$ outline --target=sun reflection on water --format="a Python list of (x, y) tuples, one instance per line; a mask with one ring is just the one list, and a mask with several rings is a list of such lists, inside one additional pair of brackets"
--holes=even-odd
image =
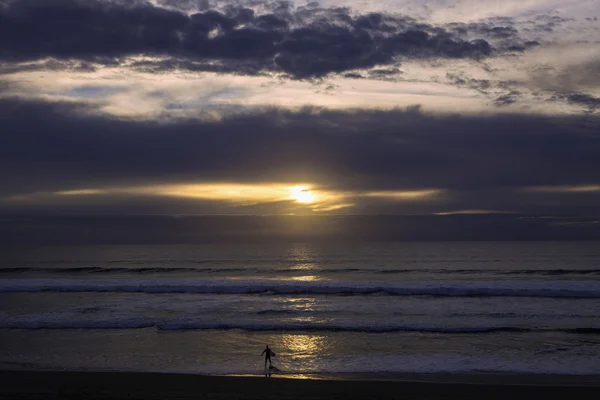
[[(325, 336), (308, 333), (292, 333), (280, 335), (280, 346), (286, 355), (284, 365), (288, 371), (313, 371), (318, 369), (319, 363), (327, 349)], [(299, 282), (317, 282), (327, 279), (320, 274), (319, 255), (317, 248), (310, 244), (295, 244), (288, 249), (288, 257), (292, 264), (288, 268), (295, 271), (299, 276), (288, 277), (289, 280)], [(320, 299), (309, 296), (290, 296), (286, 299), (284, 308), (301, 312), (288, 319), (289, 322), (302, 325), (306, 323), (312, 324), (321, 322), (314, 312), (322, 306)], [(295, 378), (303, 378), (304, 376), (296, 374)]]
[(317, 281), (321, 280), (318, 276), (314, 275), (310, 275), (306, 276), (300, 276), (292, 277), (291, 280), (298, 281), (306, 282)]
[(303, 373), (317, 371), (322, 364), (323, 357), (327, 357), (327, 341), (325, 336), (310, 334), (285, 334), (280, 337), (280, 346), (284, 349), (286, 361), (282, 364), (288, 372)]
[(313, 311), (316, 302), (315, 298), (311, 297), (299, 297), (297, 298), (291, 297), (287, 299), (287, 301), (289, 307), (295, 310), (302, 311)]
[(298, 263), (291, 266), (290, 269), (295, 270), (306, 270), (308, 271), (313, 270), (317, 268), (316, 264), (312, 263)]
[(300, 335), (296, 334), (286, 334), (282, 336), (282, 343), (289, 352), (291, 352), (296, 359), (303, 359), (304, 363), (312, 358), (311, 364), (315, 362), (317, 357), (321, 355), (325, 350), (325, 337), (321, 335), (304, 334)]
[(295, 276), (290, 278), (291, 280), (305, 282), (311, 282), (323, 280), (322, 276), (316, 274), (319, 268), (317, 261), (318, 253), (312, 245), (308, 244), (294, 244), (289, 251), (289, 256), (293, 263), (288, 269), (300, 272), (304, 272), (307, 274), (300, 276)]

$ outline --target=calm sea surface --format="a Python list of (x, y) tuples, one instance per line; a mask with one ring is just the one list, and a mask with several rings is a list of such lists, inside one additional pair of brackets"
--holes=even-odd
[(0, 248), (0, 367), (156, 371), (171, 371), (214, 374), (261, 374), (264, 361), (260, 355), (266, 343), (277, 353), (273, 363), (285, 373), (462, 372), (490, 372), (600, 374), (600, 243), (587, 242), (459, 243), (418, 243), (230, 245), (29, 247)]

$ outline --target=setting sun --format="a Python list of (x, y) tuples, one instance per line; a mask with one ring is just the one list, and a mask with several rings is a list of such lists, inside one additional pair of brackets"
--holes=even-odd
[(316, 197), (312, 191), (310, 191), (309, 187), (305, 186), (297, 186), (289, 188), (290, 194), (290, 198), (297, 202), (302, 203), (310, 203), (314, 202)]

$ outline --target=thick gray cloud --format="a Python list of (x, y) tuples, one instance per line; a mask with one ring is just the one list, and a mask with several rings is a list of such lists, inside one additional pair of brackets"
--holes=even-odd
[[(427, 212), (485, 208), (527, 211), (594, 213), (598, 212), (598, 193), (521, 193), (521, 189), (532, 186), (597, 184), (600, 180), (600, 119), (590, 115), (583, 126), (576, 117), (554, 117), (523, 115), (474, 116), (435, 116), (421, 113), (418, 108), (390, 111), (347, 111), (266, 109), (227, 117), (217, 122), (204, 122), (192, 119), (157, 122), (124, 121), (96, 114), (91, 106), (61, 103), (30, 102), (13, 98), (0, 101), (0, 118), (3, 122), (3, 133), (0, 137), (0, 188), (2, 197), (27, 193), (85, 188), (191, 182), (313, 182), (334, 190), (357, 191), (404, 190), (427, 188), (447, 189), (451, 196), (438, 203), (424, 202), (411, 208), (415, 212)], [(396, 202), (366, 198), (357, 204), (356, 210), (393, 212)]]
[(522, 215), (495, 215), (402, 216), (398, 215), (363, 216), (203, 216), (199, 217), (143, 216), (33, 216), (0, 218), (0, 244), (93, 244), (172, 243), (233, 242), (237, 241), (274, 243), (281, 242), (315, 241), (321, 245), (337, 241), (344, 243), (355, 240), (410, 240), (414, 241), (439, 240), (467, 240), (471, 241), (492, 240), (600, 240), (600, 225), (595, 219), (559, 217), (552, 218)]
[(566, 97), (569, 102), (577, 104), (581, 104), (587, 106), (590, 110), (594, 110), (600, 107), (600, 97), (596, 97), (588, 94), (582, 93), (572, 93), (566, 96)]
[(587, 109), (587, 113), (594, 114), (596, 110), (600, 109), (600, 98), (589, 94), (576, 91), (567, 92), (563, 91), (557, 91), (547, 100), (553, 102), (564, 101), (570, 104), (582, 106)]
[(144, 1), (62, 0), (12, 0), (0, 9), (0, 59), (7, 61), (25, 61), (48, 57), (65, 60), (84, 60), (111, 64), (123, 57), (136, 55), (167, 56), (173, 60), (139, 65), (146, 68), (163, 69), (182, 68), (248, 74), (267, 72), (282, 72), (296, 78), (319, 77), (327, 74), (394, 63), (397, 57), (420, 58), (466, 58), (479, 59), (502, 51), (522, 51), (536, 43), (523, 41), (514, 27), (485, 25), (441, 27), (418, 22), (412, 18), (378, 13), (353, 16), (346, 8), (308, 8), (272, 7), (267, 13), (259, 14), (252, 9), (230, 7), (221, 11), (209, 10), (200, 2), (192, 2), (195, 9), (205, 10), (189, 15), (177, 10), (157, 7)]
[(498, 106), (506, 106), (515, 103), (517, 100), (517, 96), (521, 93), (517, 91), (512, 91), (508, 94), (502, 95), (497, 97), (494, 101), (494, 104)]
[(500, 107), (507, 106), (516, 103), (523, 94), (517, 89), (520, 83), (513, 81), (500, 80), (478, 79), (471, 78), (462, 73), (447, 73), (446, 76), (447, 82), (455, 86), (463, 88), (468, 88), (476, 91), (484, 95), (493, 97), (493, 105)]

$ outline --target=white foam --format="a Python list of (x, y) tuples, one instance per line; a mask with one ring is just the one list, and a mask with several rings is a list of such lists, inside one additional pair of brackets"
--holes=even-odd
[(518, 332), (536, 332), (559, 331), (568, 333), (595, 334), (600, 333), (600, 326), (571, 327), (567, 328), (519, 326), (496, 324), (475, 323), (460, 325), (453, 325), (429, 323), (406, 323), (381, 321), (377, 322), (368, 320), (354, 321), (333, 320), (329, 321), (257, 321), (220, 319), (219, 321), (201, 319), (197, 317), (155, 318), (122, 316), (118, 317), (100, 317), (94, 318), (56, 314), (15, 317), (6, 316), (0, 317), (0, 329), (26, 329), (30, 330), (45, 329), (134, 329), (153, 328), (161, 330), (231, 330), (235, 329), (253, 331), (336, 331), (377, 333), (386, 332), (424, 332), (456, 334), (461, 333)]
[(600, 281), (467, 281), (376, 282), (353, 282), (331, 281), (302, 282), (287, 280), (174, 280), (122, 279), (78, 280), (72, 279), (0, 279), (0, 292), (33, 292), (46, 291), (69, 292), (129, 292), (152, 293), (202, 293), (225, 294), (270, 293), (285, 294), (320, 294), (363, 295), (376, 293), (399, 296), (421, 295), (444, 296), (485, 296), (571, 298), (600, 298)]

